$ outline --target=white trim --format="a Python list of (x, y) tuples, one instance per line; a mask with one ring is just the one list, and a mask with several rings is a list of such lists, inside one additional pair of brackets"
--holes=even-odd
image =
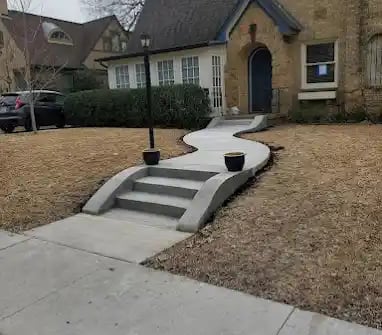
[[(339, 63), (338, 40), (317, 40), (319, 41), (307, 42), (301, 44), (301, 89), (320, 89), (337, 88), (338, 86)], [(307, 46), (312, 45), (321, 44), (325, 44), (327, 43), (334, 43), (334, 62), (325, 62), (328, 64), (335, 64), (334, 82), (324, 83), (307, 83), (307, 70), (306, 72), (307, 65), (306, 61), (307, 51)], [(324, 62), (318, 64), (324, 64)]]
[(317, 91), (315, 92), (302, 92), (298, 94), (298, 100), (331, 100), (336, 99), (336, 91)]
[[(176, 66), (174, 58), (170, 58), (168, 59), (158, 60), (156, 63), (157, 67), (158, 83), (159, 86), (171, 85), (176, 84), (175, 75), (176, 70)], [(171, 62), (172, 66), (172, 80), (169, 76), (169, 79), (164, 79), (164, 72), (163, 65), (165, 62), (167, 63)], [(161, 81), (159, 77), (159, 63), (162, 63), (162, 81), (163, 83), (161, 85)], [(170, 73), (170, 72), (167, 68), (168, 76)]]
[[(197, 55), (193, 55), (189, 56), (184, 56), (180, 58), (180, 67), (181, 83), (184, 84), (184, 81), (185, 79), (183, 75), (183, 60), (187, 60), (191, 57), (194, 61), (194, 58), (197, 58), (198, 64), (198, 69), (197, 76), (198, 77), (193, 76), (192, 80), (195, 80), (197, 77), (198, 82), (198, 85), (200, 85), (200, 57)], [(186, 68), (188, 72), (188, 65)], [(189, 80), (190, 80), (190, 78), (186, 78)], [(193, 68), (195, 68), (194, 65)]]

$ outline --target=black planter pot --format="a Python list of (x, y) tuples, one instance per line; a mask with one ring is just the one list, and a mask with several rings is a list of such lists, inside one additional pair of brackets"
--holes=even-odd
[(158, 165), (160, 158), (160, 151), (156, 149), (147, 149), (143, 151), (143, 159), (146, 165)]
[(225, 164), (229, 172), (238, 172), (243, 170), (245, 163), (245, 153), (241, 152), (230, 152), (232, 153), (227, 153), (224, 155), (225, 159)]

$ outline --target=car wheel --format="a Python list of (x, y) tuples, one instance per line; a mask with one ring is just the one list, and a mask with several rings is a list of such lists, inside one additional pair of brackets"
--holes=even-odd
[(2, 132), (8, 133), (12, 133), (14, 131), (15, 127), (16, 126), (10, 125), (3, 127), (0, 129), (4, 131)]
[(56, 127), (59, 128), (64, 128), (66, 123), (65, 117), (64, 115), (60, 115), (59, 119), (56, 124)]

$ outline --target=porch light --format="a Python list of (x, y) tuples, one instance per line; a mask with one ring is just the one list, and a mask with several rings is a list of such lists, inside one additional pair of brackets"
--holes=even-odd
[(141, 34), (140, 38), (142, 47), (145, 49), (148, 49), (150, 47), (151, 39), (150, 35), (149, 35), (145, 33), (144, 33), (142, 34)]

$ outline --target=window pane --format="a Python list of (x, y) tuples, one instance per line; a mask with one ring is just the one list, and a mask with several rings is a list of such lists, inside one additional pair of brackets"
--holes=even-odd
[(308, 45), (307, 48), (307, 63), (311, 63), (328, 62), (334, 61), (335, 55), (335, 44), (333, 43), (325, 43), (327, 44), (322, 44)]
[(319, 65), (307, 66), (307, 83), (327, 83), (334, 82), (335, 80), (335, 64), (331, 64), (327, 65)]

